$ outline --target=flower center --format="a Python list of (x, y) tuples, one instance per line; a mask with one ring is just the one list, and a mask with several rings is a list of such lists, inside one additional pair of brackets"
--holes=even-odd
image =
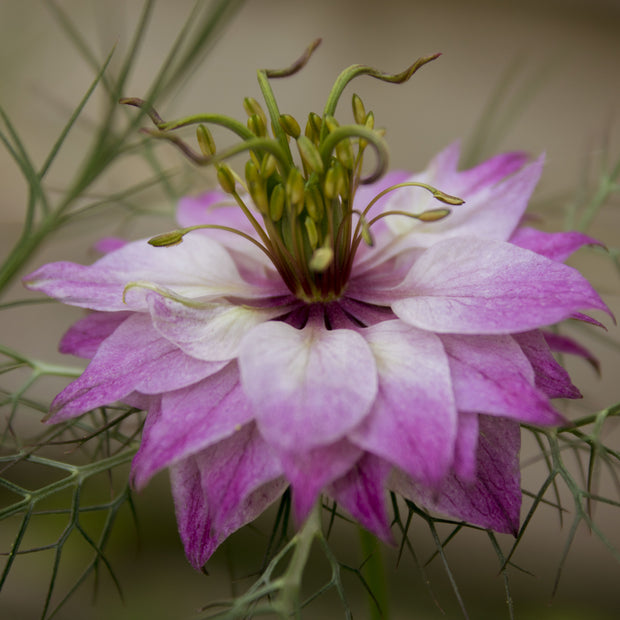
[[(388, 152), (383, 130), (375, 128), (374, 114), (366, 111), (358, 94), (352, 97), (353, 123), (341, 125), (334, 117), (337, 104), (346, 85), (358, 75), (369, 75), (386, 82), (401, 83), (407, 80), (421, 67), (438, 56), (422, 57), (400, 74), (386, 74), (362, 65), (355, 65), (342, 72), (333, 86), (322, 115), (309, 113), (303, 134), (299, 122), (290, 115), (280, 113), (269, 80), (292, 75), (304, 66), (319, 42), (315, 41), (302, 57), (287, 69), (258, 71), (258, 80), (267, 107), (268, 115), (256, 100), (248, 97), (244, 101), (244, 108), (248, 116), (246, 124), (222, 115), (206, 114), (166, 123), (140, 99), (125, 99), (121, 102), (145, 109), (157, 127), (157, 131), (146, 131), (155, 137), (169, 140), (197, 164), (214, 164), (221, 189), (234, 199), (254, 228), (255, 236), (217, 225), (196, 226), (160, 235), (150, 240), (153, 245), (165, 246), (180, 242), (184, 234), (197, 228), (224, 228), (243, 236), (256, 245), (267, 255), (292, 293), (306, 303), (328, 303), (341, 298), (348, 281), (356, 251), (362, 241), (372, 246), (371, 225), (390, 211), (368, 220), (368, 212), (379, 197), (399, 186), (389, 187), (361, 210), (352, 207), (358, 185), (376, 181), (387, 169)], [(207, 124), (225, 126), (242, 139), (237, 145), (218, 151)], [(200, 154), (171, 131), (192, 124), (197, 124), (197, 138)], [(243, 178), (234, 172), (225, 160), (241, 152), (248, 152)], [(376, 169), (368, 176), (361, 175), (367, 146), (373, 147), (376, 157)], [(427, 221), (443, 218), (451, 211), (443, 207), (420, 214), (399, 213)], [(406, 183), (424, 187), (445, 204), (461, 204), (461, 200), (419, 183)]]

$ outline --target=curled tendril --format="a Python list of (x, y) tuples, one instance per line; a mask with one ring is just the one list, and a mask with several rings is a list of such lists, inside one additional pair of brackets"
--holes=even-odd
[(358, 125), (345, 125), (335, 129), (325, 137), (320, 146), (319, 151), (326, 167), (331, 154), (339, 142), (351, 138), (360, 138), (365, 140), (373, 146), (377, 156), (377, 162), (376, 167), (372, 174), (360, 180), (361, 184), (369, 184), (374, 182), (380, 178), (387, 170), (389, 157), (389, 151), (386, 142), (374, 130)]
[[(395, 74), (391, 74), (385, 73), (366, 65), (353, 65), (344, 70), (338, 77), (328, 98), (324, 111), (324, 117), (333, 116), (338, 102), (344, 89), (352, 80), (361, 75), (368, 75), (376, 79), (386, 82), (399, 84), (407, 81), (423, 66), (442, 55), (438, 53), (429, 56), (425, 56), (418, 59), (403, 71)], [(322, 128), (322, 139), (327, 128)]]
[(276, 70), (271, 70), (265, 69), (261, 71), (269, 78), (281, 78), (293, 75), (301, 70), (307, 63), (314, 52), (322, 42), (322, 38), (317, 38), (309, 45), (301, 56), (287, 68)]

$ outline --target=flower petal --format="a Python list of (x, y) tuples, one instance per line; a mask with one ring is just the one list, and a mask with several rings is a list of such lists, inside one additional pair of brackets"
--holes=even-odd
[(24, 279), (25, 285), (32, 290), (40, 291), (65, 303), (97, 310), (115, 311), (131, 309), (136, 310), (147, 310), (143, 296), (137, 295), (125, 296), (126, 287), (131, 284), (151, 284), (169, 289), (176, 294), (189, 297), (236, 295), (249, 295), (249, 285), (242, 280), (232, 259), (225, 249), (217, 243), (204, 236), (189, 234), (180, 245), (169, 247), (153, 247), (144, 240), (133, 242), (105, 256), (90, 266), (86, 266), (68, 262), (48, 263)]
[(377, 392), (377, 378), (374, 359), (364, 338), (352, 330), (339, 329), (328, 331), (319, 323), (309, 323), (302, 329), (296, 329), (287, 324), (273, 321), (258, 325), (242, 341), (239, 361), (244, 390), (253, 404), (259, 429), (267, 441), (287, 451), (302, 452), (321, 446), (331, 444), (342, 438), (367, 415)]
[(92, 312), (72, 325), (64, 335), (59, 345), (59, 352), (67, 354), (71, 354), (88, 359), (94, 357), (101, 343), (112, 334), (121, 323), (131, 316), (132, 312)]
[(441, 338), (448, 356), (457, 408), (461, 411), (478, 412), (499, 416), (506, 416), (521, 422), (542, 425), (562, 424), (565, 420), (550, 404), (546, 395), (534, 386), (534, 372), (527, 358), (517, 343), (509, 336), (488, 336), (442, 335)]
[(482, 334), (497, 334), (526, 331), (566, 319), (579, 309), (593, 308), (609, 312), (606, 306), (588, 282), (575, 269), (507, 243), (469, 238), (456, 238), (440, 242), (425, 251), (414, 264), (402, 284), (394, 289), (392, 308), (396, 315), (404, 321), (420, 328), (441, 333)]
[(521, 499), (520, 474), (518, 454), (520, 447), (520, 428), (518, 423), (510, 420), (480, 415), (479, 419), (480, 427), (480, 436), (477, 457), (476, 477), (474, 482), (469, 483), (454, 475), (446, 479), (439, 490), (425, 488), (415, 484), (403, 474), (397, 472), (392, 479), (391, 486), (398, 492), (430, 510), (485, 528), (489, 528), (501, 533), (510, 533), (514, 535), (518, 534)]
[(349, 435), (350, 439), (365, 450), (377, 455), (402, 469), (413, 478), (427, 485), (437, 484), (447, 473), (452, 465), (457, 426), (457, 415), (452, 388), (448, 360), (439, 336), (413, 328), (399, 321), (386, 321), (363, 330), (363, 334), (369, 344), (375, 359), (379, 378), (378, 393), (370, 413)]
[(305, 519), (325, 487), (348, 472), (362, 455), (362, 451), (347, 440), (343, 439), (327, 446), (322, 446), (305, 451), (279, 451), (279, 458), (286, 477), (291, 484), (294, 513), (298, 523), (302, 523)]
[(231, 435), (252, 419), (251, 407), (241, 388), (237, 364), (233, 361), (220, 371), (188, 387), (164, 394), (161, 400), (161, 407), (157, 415), (149, 411), (139, 451), (134, 458), (132, 466), (132, 477), (137, 488), (143, 487), (151, 476), (161, 469), (186, 458), (215, 443)]
[(514, 339), (519, 345), (528, 359), (535, 373), (535, 385), (550, 398), (582, 398), (579, 390), (573, 385), (567, 372), (554, 358), (542, 332), (537, 330), (513, 335)]
[(51, 407), (52, 419), (54, 423), (79, 415), (96, 407), (117, 401), (134, 391), (150, 394), (155, 394), (178, 389), (196, 382), (218, 371), (225, 362), (205, 362), (189, 357), (165, 339), (153, 328), (149, 317), (141, 314), (135, 314), (123, 322), (101, 345), (83, 374), (60, 393), (53, 402)]
[(385, 488), (387, 480), (392, 468), (386, 461), (367, 453), (342, 477), (332, 483), (327, 492), (336, 502), (346, 510), (364, 527), (387, 543), (392, 545), (394, 541), (389, 525), (389, 519), (386, 508)]
[(522, 227), (517, 229), (510, 239), (511, 243), (520, 247), (533, 251), (546, 257), (559, 262), (563, 262), (573, 253), (585, 245), (592, 245), (603, 246), (600, 242), (582, 233), (574, 231), (569, 232), (549, 233), (527, 227)]
[(457, 433), (455, 444), (453, 470), (457, 477), (468, 483), (473, 481), (476, 471), (476, 458), (479, 434), (478, 414), (469, 412), (459, 411)]
[(581, 357), (589, 362), (596, 372), (600, 375), (600, 365), (598, 360), (588, 349), (577, 342), (573, 338), (545, 330), (542, 334), (547, 344), (551, 350), (560, 353), (564, 353)]
[(225, 301), (188, 304), (152, 292), (148, 297), (148, 304), (155, 328), (168, 340), (172, 342), (190, 356), (207, 361), (229, 360), (238, 356), (239, 346), (243, 336), (256, 326), (268, 320), (278, 317), (287, 311), (288, 306), (255, 307), (230, 303)]
[(171, 480), (179, 528), (189, 561), (198, 569), (203, 565), (226, 537), (261, 514), (286, 489), (286, 482), (281, 476), (278, 461), (256, 431), (255, 425), (250, 424), (223, 441), (171, 467)]

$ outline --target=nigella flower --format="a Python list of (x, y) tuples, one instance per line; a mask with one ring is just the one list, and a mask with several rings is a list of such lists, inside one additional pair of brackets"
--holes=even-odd
[[(267, 136), (267, 117), (254, 99), (245, 99), (249, 127), (217, 114), (166, 124), (150, 109), (160, 137), (170, 139), (195, 161), (216, 164), (222, 190), (180, 201), (178, 216), (181, 230), (118, 247), (89, 267), (66, 262), (48, 264), (26, 278), (27, 287), (92, 311), (70, 329), (61, 342), (61, 351), (92, 359), (83, 374), (58, 395), (52, 406), (51, 421), (56, 423), (118, 400), (145, 408), (149, 412), (132, 469), (133, 484), (140, 489), (158, 471), (169, 468), (180, 532), (190, 563), (200, 568), (225, 537), (260, 514), (290, 486), (296, 518), (301, 523), (322, 493), (334, 499), (364, 526), (388, 541), (391, 537), (385, 502), (386, 489), (394, 490), (427, 509), (500, 532), (517, 532), (521, 499), (519, 460), (520, 423), (547, 426), (565, 422), (548, 399), (580, 396), (564, 370), (555, 360), (542, 328), (571, 317), (589, 321), (582, 310), (608, 310), (588, 281), (561, 261), (591, 239), (579, 233), (544, 233), (520, 226), (524, 212), (541, 172), (542, 158), (530, 164), (522, 153), (499, 155), (467, 171), (458, 171), (458, 144), (446, 148), (422, 174), (391, 173), (382, 177), (386, 146), (358, 96), (353, 98), (354, 124), (340, 126), (332, 116), (343, 88), (354, 76), (365, 73), (392, 83), (406, 80), (433, 56), (392, 77), (359, 65), (344, 71), (336, 83), (322, 117), (311, 113), (304, 136), (294, 118), (279, 113), (267, 80), (288, 72), (258, 72), (275, 136)], [(170, 131), (195, 121), (228, 126), (244, 140), (241, 145), (218, 154), (207, 127), (198, 126), (199, 155)], [(222, 160), (243, 150), (250, 150), (244, 183)], [(377, 173), (362, 180), (362, 159), (368, 145), (378, 154)], [(295, 165), (290, 142), (298, 148), (301, 165)]]

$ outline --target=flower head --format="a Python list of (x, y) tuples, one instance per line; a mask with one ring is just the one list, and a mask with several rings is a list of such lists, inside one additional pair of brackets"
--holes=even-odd
[[(257, 516), (290, 485), (297, 519), (302, 521), (322, 493), (328, 494), (377, 536), (390, 540), (384, 490), (394, 490), (425, 507), (499, 532), (517, 531), (521, 498), (519, 468), (519, 423), (554, 425), (564, 421), (548, 399), (580, 396), (562, 367), (554, 359), (542, 328), (568, 318), (584, 318), (583, 309), (608, 310), (598, 295), (577, 271), (561, 263), (571, 252), (594, 240), (578, 233), (544, 233), (520, 226), (527, 203), (540, 175), (543, 159), (529, 163), (521, 152), (497, 156), (467, 171), (458, 171), (458, 144), (446, 148), (422, 174), (385, 173), (386, 143), (357, 95), (353, 98), (354, 125), (339, 125), (333, 115), (343, 89), (356, 75), (367, 74), (388, 82), (402, 82), (434, 57), (426, 57), (401, 74), (387, 75), (359, 65), (346, 70), (337, 80), (322, 117), (311, 113), (303, 136), (296, 119), (279, 113), (267, 79), (292, 72), (258, 72), (270, 119), (254, 99), (246, 99), (247, 125), (213, 114), (168, 124), (150, 110), (159, 137), (169, 139), (197, 162), (216, 164), (221, 190), (181, 201), (178, 212), (180, 230), (115, 248), (90, 267), (64, 262), (46, 265), (26, 278), (27, 287), (92, 311), (70, 329), (61, 342), (61, 351), (92, 359), (85, 372), (54, 399), (51, 421), (58, 422), (119, 399), (147, 409), (148, 415), (131, 474), (139, 489), (158, 471), (169, 467), (181, 536), (192, 565), (201, 567), (225, 537)], [(244, 141), (219, 154), (205, 125), (198, 125), (199, 155), (170, 131), (192, 122), (212, 122), (229, 127)], [(243, 181), (222, 161), (242, 151), (250, 152)], [(367, 178), (362, 177), (363, 156), (369, 145), (377, 151), (377, 170)]]

